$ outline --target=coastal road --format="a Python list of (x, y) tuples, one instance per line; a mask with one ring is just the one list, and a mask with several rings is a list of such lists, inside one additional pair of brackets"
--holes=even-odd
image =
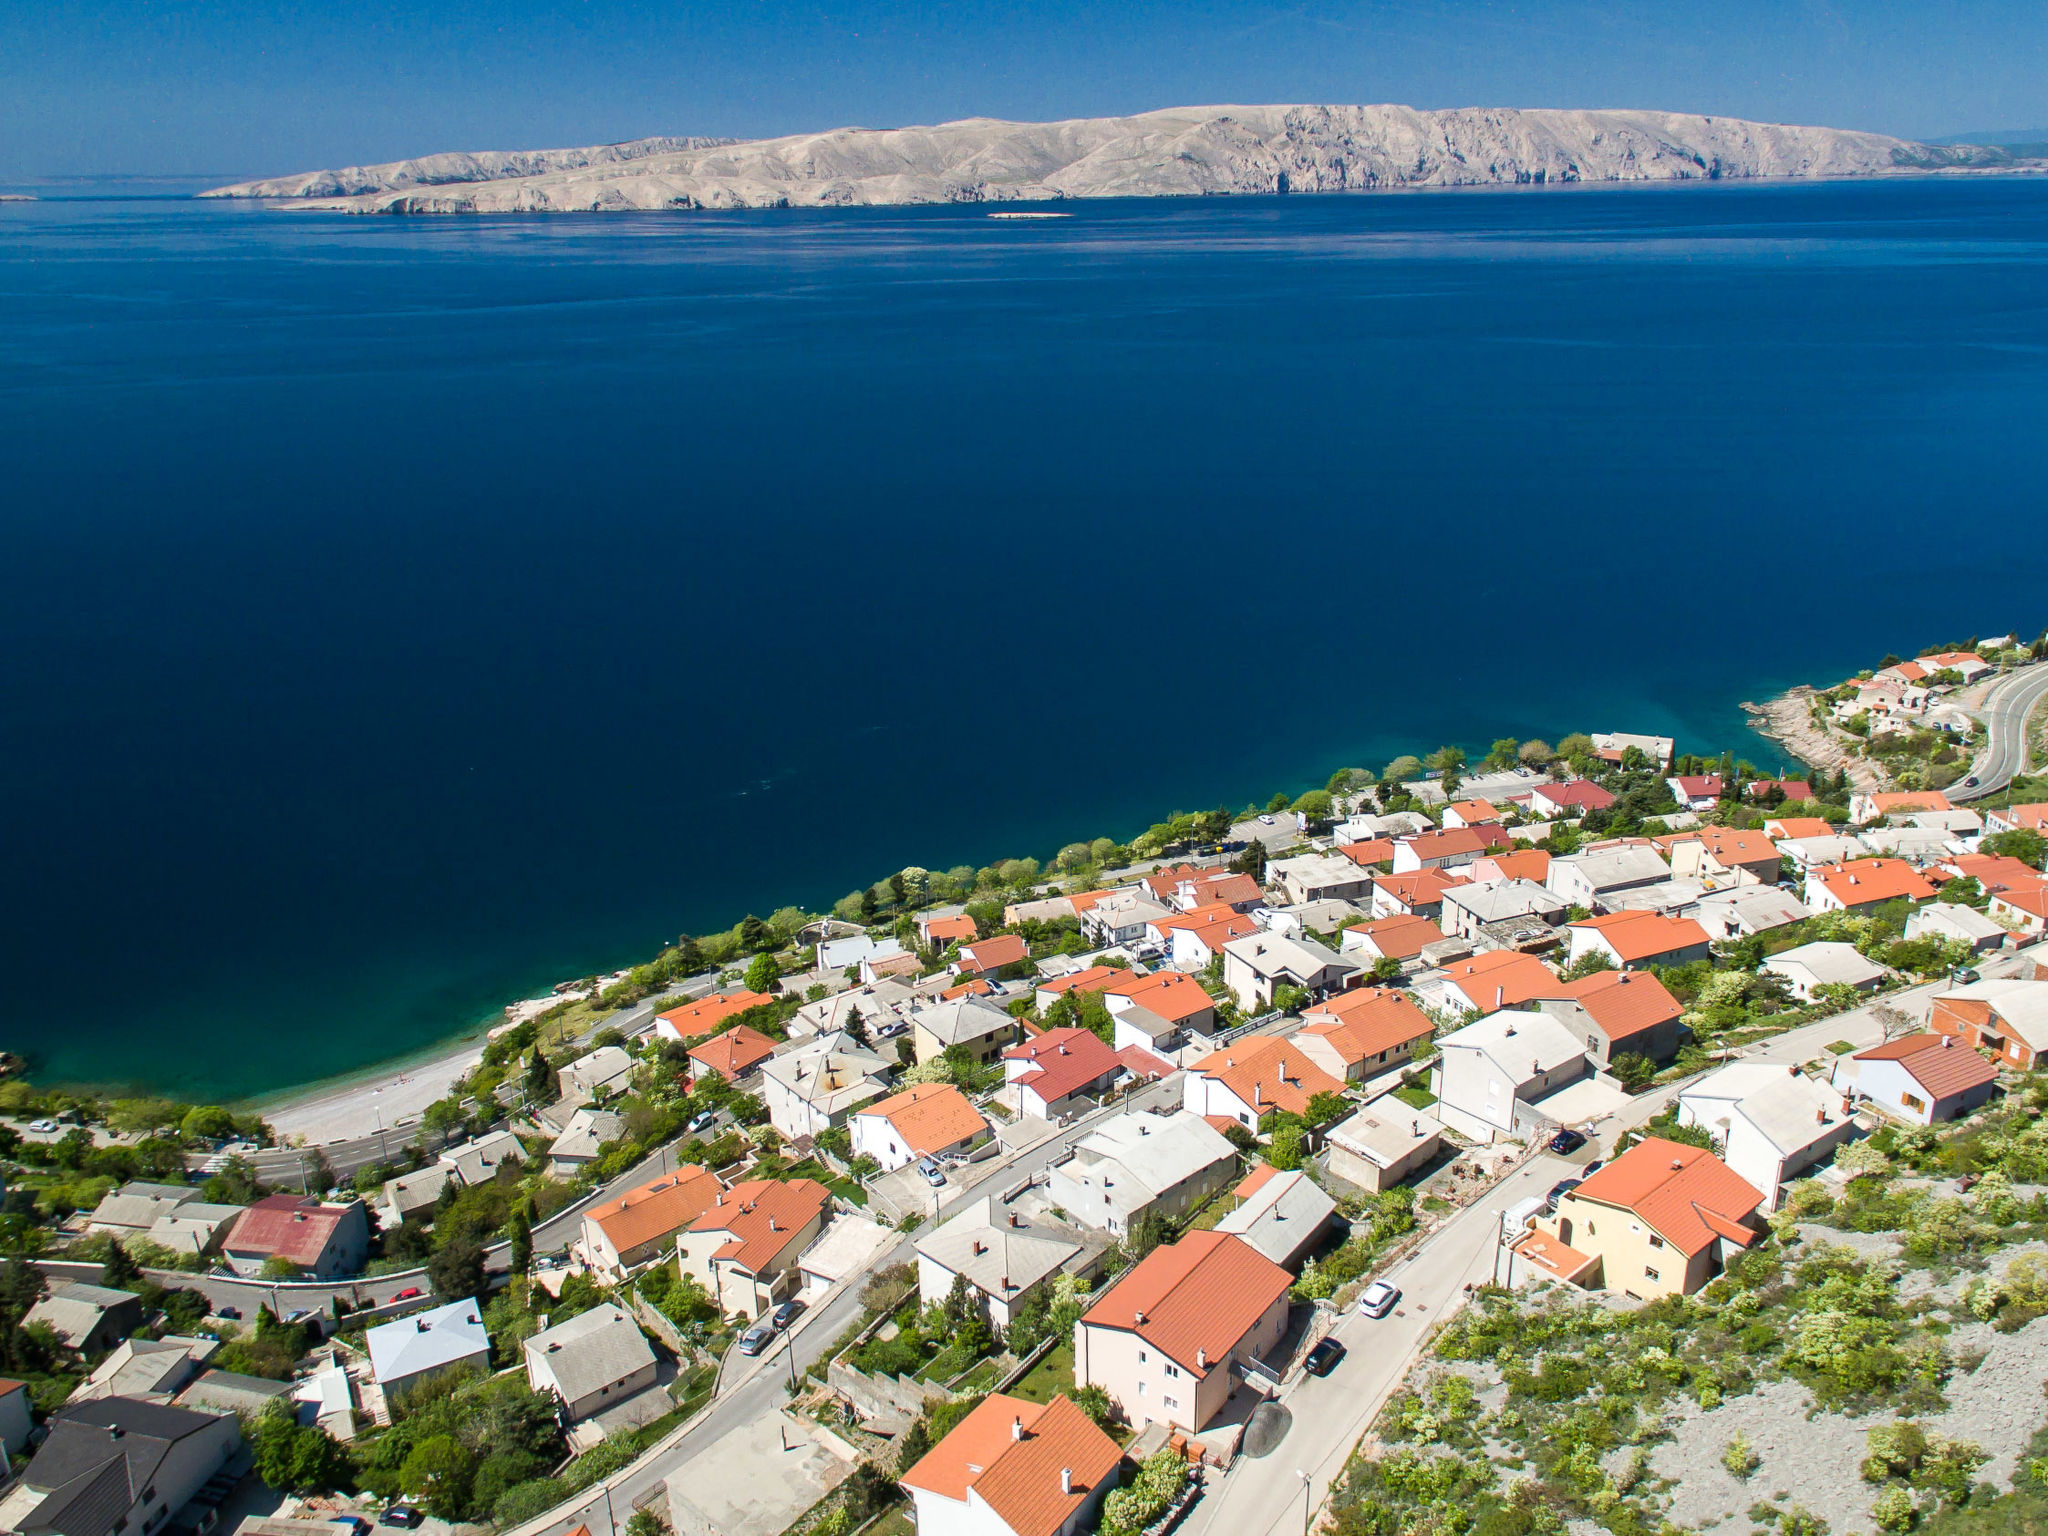
[(2002, 792), (2021, 771), (2026, 761), (2026, 729), (2032, 710), (2048, 693), (2048, 665), (2036, 664), (2009, 673), (1988, 688), (1983, 705), (1976, 712), (1986, 728), (1986, 741), (1973, 766), (1968, 787), (1960, 784), (1945, 791), (1952, 803), (1988, 798)]
[[(867, 1272), (846, 1282), (819, 1307), (807, 1313), (771, 1352), (744, 1366), (710, 1405), (633, 1465), (549, 1515), (509, 1532), (505, 1536), (557, 1536), (585, 1524), (595, 1536), (617, 1536), (635, 1506), (659, 1497), (667, 1481), (716, 1440), (784, 1404), (792, 1368), (799, 1377), (862, 1314), (858, 1295), (867, 1275), (896, 1263), (915, 1264), (914, 1237), (907, 1234), (874, 1258)], [(1178, 1072), (1120, 1104), (1085, 1117), (1011, 1159), (989, 1166), (971, 1183), (948, 1193), (939, 1213), (941, 1220), (972, 1201), (996, 1194), (1038, 1174), (1065, 1155), (1074, 1142), (1112, 1116), (1179, 1105), (1182, 1090)], [(617, 1528), (606, 1526), (608, 1507)], [(729, 1356), (729, 1370), (743, 1357)]]

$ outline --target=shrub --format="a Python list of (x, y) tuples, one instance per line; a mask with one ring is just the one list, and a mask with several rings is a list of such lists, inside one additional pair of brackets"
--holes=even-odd
[(1745, 1435), (1739, 1433), (1726, 1445), (1721, 1459), (1724, 1467), (1736, 1478), (1745, 1479), (1758, 1469), (1760, 1458)]

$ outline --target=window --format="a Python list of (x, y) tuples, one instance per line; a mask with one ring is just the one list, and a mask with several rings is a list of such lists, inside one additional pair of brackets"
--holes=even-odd
[(1164, 1406), (1169, 1409), (1176, 1409), (1180, 1406), (1177, 1399), (1171, 1397), (1167, 1397), (1163, 1399)]
[(1148, 1388), (1147, 1383), (1141, 1380), (1138, 1384), (1138, 1395), (1142, 1398), (1146, 1396)]
[(1924, 1112), (1926, 1108), (1925, 1102), (1918, 1097), (1910, 1094), (1903, 1094), (1901, 1100), (1903, 1105), (1907, 1108), (1917, 1112)]
[(1167, 1377), (1175, 1378), (1179, 1377), (1181, 1373), (1178, 1367), (1170, 1363), (1165, 1365), (1164, 1372)]
[(1147, 1363), (1148, 1357), (1146, 1350), (1140, 1349), (1138, 1352), (1138, 1359), (1140, 1363)]
[(1659, 1236), (1652, 1234), (1649, 1238), (1649, 1245), (1653, 1248), (1662, 1248), (1665, 1244), (1663, 1239)]
[(1644, 1272), (1646, 1278), (1652, 1281), (1656, 1281), (1660, 1278), (1658, 1270), (1646, 1266)]

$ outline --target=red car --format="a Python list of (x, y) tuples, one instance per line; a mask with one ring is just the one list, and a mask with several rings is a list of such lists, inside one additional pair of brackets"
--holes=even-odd
[(419, 1287), (409, 1287), (398, 1292), (391, 1298), (393, 1302), (403, 1301), (420, 1298), (423, 1293)]

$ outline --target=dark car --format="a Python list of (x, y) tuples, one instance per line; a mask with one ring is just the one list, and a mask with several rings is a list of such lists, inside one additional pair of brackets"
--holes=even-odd
[(1335, 1339), (1326, 1337), (1313, 1346), (1304, 1360), (1304, 1369), (1309, 1373), (1319, 1377), (1327, 1376), (1344, 1357), (1346, 1352), (1343, 1346)]
[(1587, 1140), (1584, 1134), (1568, 1128), (1562, 1128), (1552, 1137), (1548, 1145), (1551, 1152), (1559, 1154), (1568, 1154), (1582, 1147)]
[(1560, 1181), (1550, 1189), (1547, 1198), (1547, 1203), (1554, 1207), (1558, 1200), (1579, 1186), (1584, 1181), (1579, 1178), (1567, 1178)]
[(759, 1355), (775, 1337), (775, 1329), (767, 1322), (757, 1322), (746, 1330), (741, 1336), (737, 1346), (741, 1353), (750, 1356)]
[(1581, 1181), (1587, 1178), (1604, 1166), (1604, 1160), (1596, 1158), (1583, 1165), (1581, 1172)]
[(232, 1306), (223, 1306), (218, 1308), (215, 1315), (223, 1319), (238, 1321), (243, 1317), (239, 1309)]
[(401, 1504), (389, 1507), (380, 1515), (378, 1524), (385, 1526), (407, 1529), (417, 1529), (423, 1522), (423, 1515), (418, 1509)]
[(769, 1319), (772, 1327), (778, 1331), (786, 1329), (792, 1325), (806, 1308), (806, 1303), (800, 1300), (791, 1300), (778, 1305), (773, 1311)]

